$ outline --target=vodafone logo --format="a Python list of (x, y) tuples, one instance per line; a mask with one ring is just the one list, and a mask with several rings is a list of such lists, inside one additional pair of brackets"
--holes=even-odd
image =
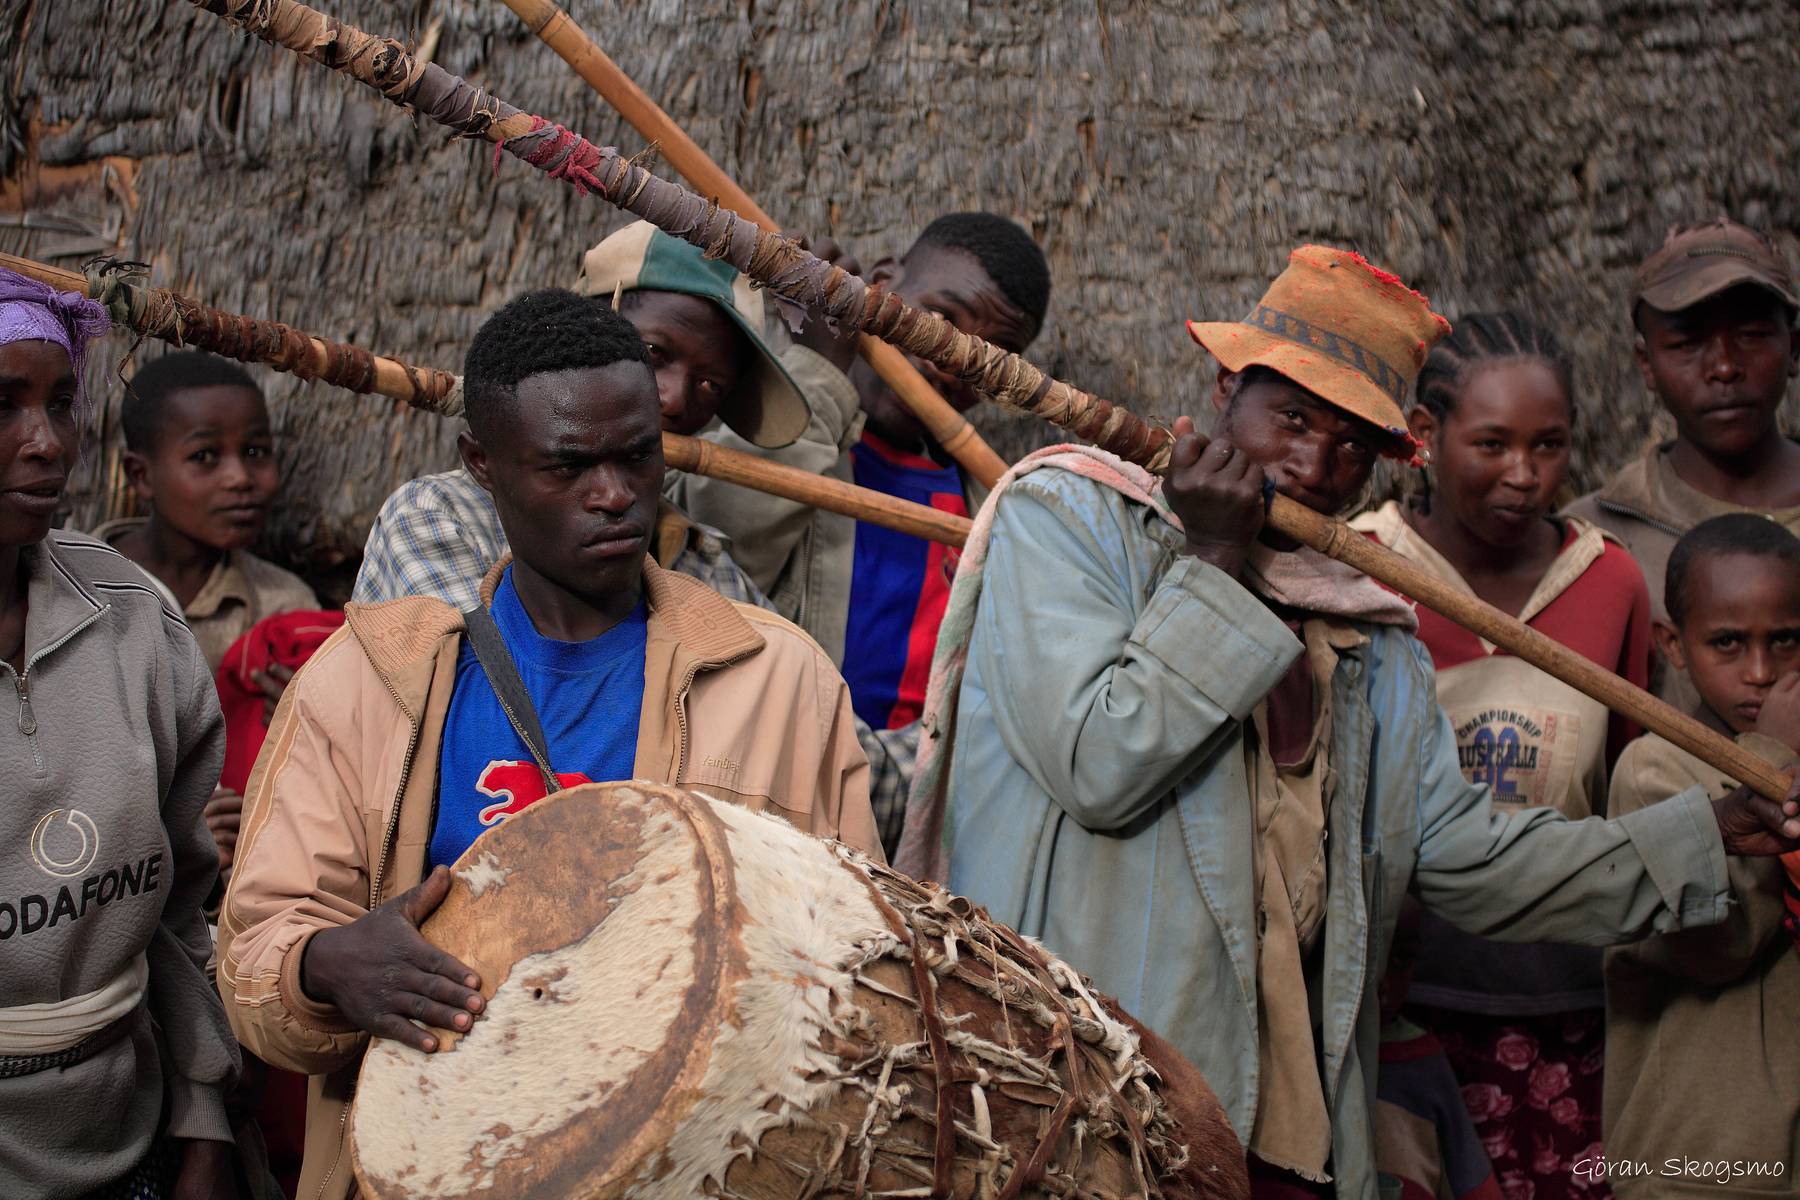
[(37, 823), (31, 835), (30, 848), (34, 861), (41, 870), (55, 878), (72, 878), (80, 876), (92, 866), (99, 852), (101, 842), (93, 820), (80, 810), (58, 808), (46, 813)]

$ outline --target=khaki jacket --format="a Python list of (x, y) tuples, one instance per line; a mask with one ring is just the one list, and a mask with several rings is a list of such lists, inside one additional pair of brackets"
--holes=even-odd
[[(1779, 859), (1730, 858), (1729, 870), (1737, 902), (1725, 922), (1713, 928), (1671, 933), (1606, 952), (1607, 1043), (1605, 1060), (1603, 1141), (1610, 1185), (1620, 1199), (1793, 1196), (1800, 1164), (1800, 956), (1782, 929), (1784, 872)], [(1657, 736), (1648, 734), (1628, 745), (1614, 769), (1610, 806), (1619, 816), (1655, 805), (1674, 791), (1699, 786), (1715, 799), (1734, 787), (1720, 772)], [(1776, 764), (1786, 764), (1795, 757), (1784, 745), (1752, 732), (1737, 739), (1746, 749)]]
[[(248, 786), (238, 856), (220, 918), (218, 981), (232, 1025), (243, 1045), (273, 1064), (310, 1075), (307, 1141), (299, 1196), (335, 1200), (353, 1193), (345, 1121), (366, 1036), (301, 991), (298, 972), (307, 939), (319, 929), (347, 924), (421, 881), (431, 834), (440, 748), (464, 626), (461, 613), (435, 598), (414, 597), (381, 604), (347, 606), (346, 625), (317, 652), (286, 690)], [(688, 578), (645, 561), (648, 609), (645, 689), (634, 773), (641, 778), (690, 786), (755, 809), (777, 812), (803, 829), (881, 856), (867, 797), (867, 761), (856, 740), (847, 687), (818, 646), (784, 619), (729, 600)], [(483, 581), (482, 600), (490, 604), (505, 559)]]
[[(162, 581), (145, 570), (145, 574), (173, 608), (182, 613), (204, 655), (209, 669), (216, 672), (233, 643), (260, 620), (276, 614), (321, 608), (317, 595), (299, 576), (246, 550), (228, 551), (216, 565), (203, 586), (184, 609)], [(112, 520), (94, 529), (92, 536), (112, 546), (123, 535), (148, 524), (148, 518), (138, 517)]]

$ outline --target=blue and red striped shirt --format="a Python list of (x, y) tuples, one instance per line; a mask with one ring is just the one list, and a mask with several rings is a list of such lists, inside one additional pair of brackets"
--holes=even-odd
[[(857, 715), (875, 729), (900, 728), (918, 719), (921, 714), (939, 627), (945, 613), (958, 553), (954, 548), (864, 522), (857, 523), (843, 670)], [(851, 451), (855, 484), (963, 517), (969, 515), (959, 471), (926, 457), (897, 450), (867, 431)]]

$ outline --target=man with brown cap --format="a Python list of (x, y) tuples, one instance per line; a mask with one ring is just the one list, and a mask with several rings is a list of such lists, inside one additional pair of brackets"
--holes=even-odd
[(1722, 919), (1730, 898), (1725, 853), (1775, 853), (1800, 841), (1800, 801), (1778, 806), (1737, 793), (1715, 806), (1698, 789), (1617, 821), (1568, 822), (1550, 808), (1497, 813), (1487, 790), (1465, 781), (1408, 603), (1366, 578), (1264, 530), (1264, 484), (1320, 512), (1335, 513), (1358, 496), (1378, 456), (1415, 454), (1398, 405), (1445, 324), (1424, 298), (1352, 253), (1304, 246), (1244, 321), (1189, 326), (1222, 363), (1211, 398), (1220, 415), (1210, 441), (1184, 420), (1164, 482), (1091, 448), (1053, 447), (1023, 462), (982, 509), (959, 571), (924, 718), (927, 734), (897, 865), (941, 879), (1077, 965), (1196, 1062), (1219, 1095), (1250, 1155), (1254, 1195), (1377, 1195), (1372, 1126), (1379, 1019), (1376, 986), (1408, 887), (1432, 910), (1469, 931), (1507, 939), (1603, 944)]
[[(1643, 262), (1633, 277), (1631, 300), (1637, 362), (1645, 383), (1672, 416), (1677, 433), (1673, 441), (1653, 446), (1601, 488), (1567, 510), (1617, 537), (1635, 556), (1649, 583), (1655, 621), (1667, 621), (1663, 577), (1673, 547), (1684, 533), (1709, 517), (1748, 511), (1767, 515), (1800, 533), (1800, 447), (1781, 433), (1776, 416), (1791, 379), (1800, 371), (1800, 331), (1795, 320), (1800, 297), (1781, 254), (1763, 234), (1723, 217), (1707, 224), (1672, 228), (1662, 247)], [(1684, 674), (1659, 661), (1652, 677), (1655, 691), (1686, 712), (1699, 700)]]

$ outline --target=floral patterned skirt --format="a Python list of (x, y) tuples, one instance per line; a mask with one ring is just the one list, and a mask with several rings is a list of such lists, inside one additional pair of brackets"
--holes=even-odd
[(1534, 1017), (1502, 1017), (1412, 1005), (1407, 1015), (1439, 1037), (1462, 1090), (1462, 1096), (1506, 1200), (1609, 1200), (1612, 1191), (1590, 1168), (1604, 1158), (1601, 1143), (1604, 1012), (1598, 1008)]

